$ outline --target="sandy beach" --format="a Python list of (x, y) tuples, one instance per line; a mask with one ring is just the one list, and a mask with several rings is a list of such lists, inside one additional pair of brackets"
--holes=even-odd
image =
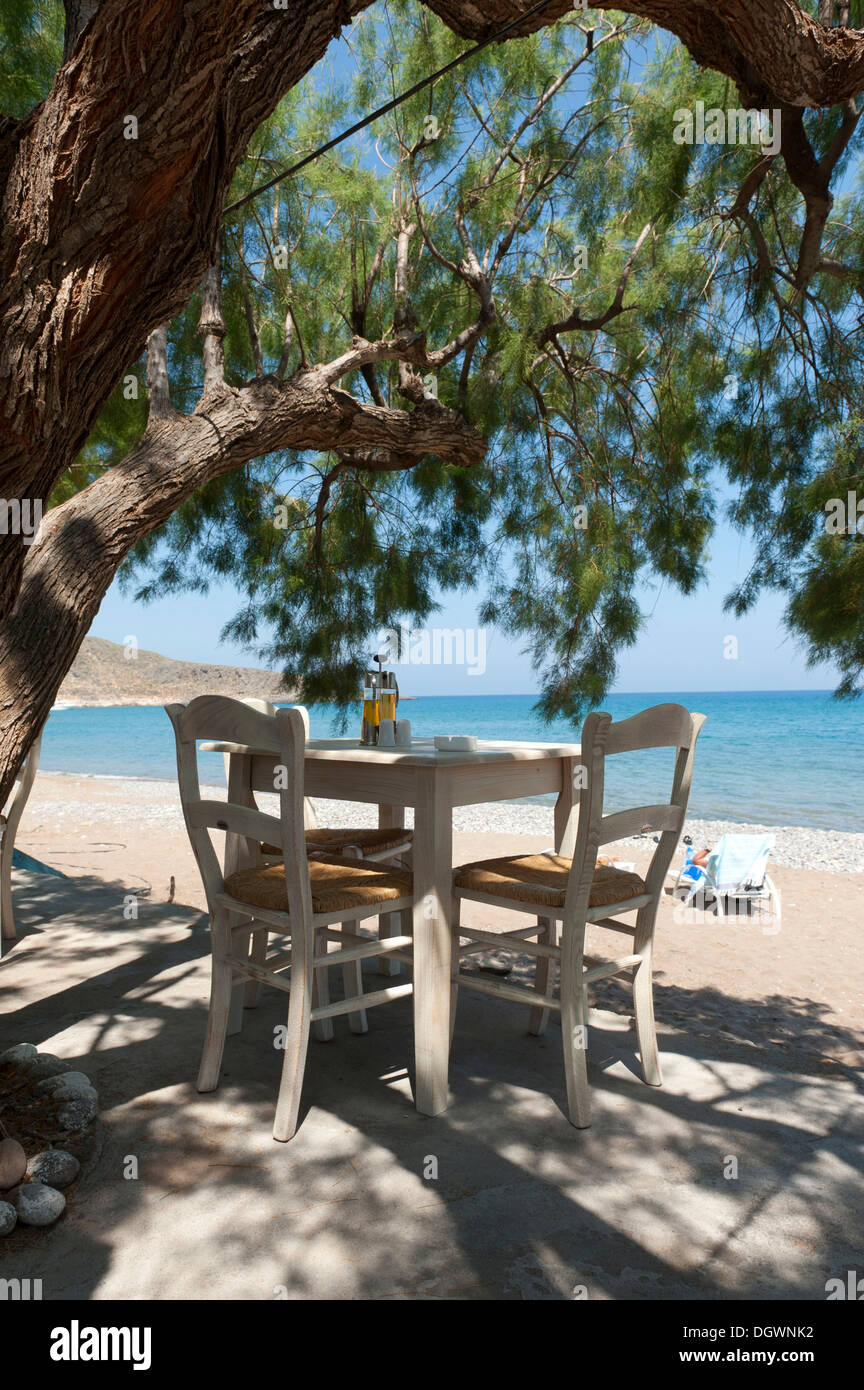
[[(709, 1032), (720, 1029), (752, 1043), (786, 1050), (800, 1065), (864, 1064), (864, 958), (859, 947), (864, 905), (864, 834), (770, 827), (777, 840), (770, 867), (782, 900), (782, 924), (752, 920), (725, 922), (663, 903), (657, 936), (657, 1012), (671, 1023)], [(138, 894), (152, 908), (170, 901), (204, 910), (204, 896), (184, 828), (176, 786), (170, 782), (39, 773), (16, 841), (18, 849), (70, 876), (97, 879), (118, 887), (118, 916), (129, 894)], [(498, 854), (535, 851), (552, 847), (552, 807), (547, 805), (499, 803), (457, 809), (454, 818), (454, 863)], [(374, 824), (375, 809), (351, 803), (318, 802), (319, 823), (335, 826)], [(731, 824), (689, 820), (685, 830), (697, 844), (710, 844)], [(643, 869), (651, 855), (648, 841), (639, 839), (618, 844), (615, 854)], [(513, 924), (507, 913), (476, 905), (465, 920), (495, 928)], [(597, 988), (596, 1003), (608, 1008), (626, 1007), (624, 988), (614, 981)], [(208, 794), (224, 797), (224, 788), (213, 788)]]

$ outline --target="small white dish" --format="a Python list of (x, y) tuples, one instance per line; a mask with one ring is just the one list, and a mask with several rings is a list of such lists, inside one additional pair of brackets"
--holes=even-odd
[(434, 744), (437, 751), (475, 751), (477, 747), (477, 738), (473, 736), (435, 736)]

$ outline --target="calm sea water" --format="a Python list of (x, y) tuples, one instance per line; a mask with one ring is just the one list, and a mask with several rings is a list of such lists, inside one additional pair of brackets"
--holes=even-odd
[[(697, 749), (690, 813), (693, 817), (864, 831), (864, 778), (861, 765), (864, 742), (864, 703), (839, 703), (823, 692), (682, 693), (676, 695), (630, 694), (610, 695), (603, 705), (617, 720), (663, 700), (676, 700), (708, 716)], [(166, 715), (159, 706), (55, 710), (48, 719), (39, 766), (46, 771), (139, 778), (175, 778), (174, 738)], [(403, 703), (399, 713), (411, 720), (413, 734), (470, 733), (482, 739), (572, 740), (579, 735), (566, 720), (544, 724), (533, 711), (533, 695), (426, 697)], [(610, 759), (607, 769), (606, 809), (655, 801), (671, 782), (671, 756), (665, 749)], [(340, 735), (339, 713), (327, 705), (311, 709), (312, 737)], [(202, 780), (222, 783), (222, 757), (210, 754), (201, 757)], [(349, 734), (359, 725), (359, 718), (348, 723)]]

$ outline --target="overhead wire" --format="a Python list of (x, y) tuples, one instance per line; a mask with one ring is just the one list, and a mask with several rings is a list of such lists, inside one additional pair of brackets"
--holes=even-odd
[(548, 7), (553, 0), (540, 0), (540, 2), (456, 57), (439, 69), (423, 78), (401, 93), (266, 182), (253, 189), (223, 209), (223, 219), (288, 178), (296, 174), (315, 160), (428, 87), (494, 42), (503, 38), (510, 32)]

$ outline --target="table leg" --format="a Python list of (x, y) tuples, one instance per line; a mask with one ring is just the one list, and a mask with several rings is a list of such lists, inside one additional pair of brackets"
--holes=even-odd
[(561, 788), (556, 802), (554, 818), (556, 852), (571, 859), (574, 854), (578, 816), (579, 792), (583, 771), (578, 760), (574, 758), (561, 758)]
[[(404, 807), (385, 804), (380, 804), (378, 808), (378, 823), (380, 829), (399, 828), (404, 827), (405, 819)], [(382, 914), (379, 918), (379, 939), (401, 934), (400, 918), (399, 914)], [(378, 973), (387, 976), (395, 976), (401, 972), (402, 967), (400, 962), (386, 957), (379, 957)]]
[(433, 770), (419, 772), (415, 816), (413, 865), (414, 879), (414, 1010), (415, 1032), (415, 1100), (418, 1111), (428, 1115), (440, 1114), (448, 1105), (448, 1085), (451, 939), (450, 928), (452, 857), (452, 811), (451, 800), (443, 778)]

